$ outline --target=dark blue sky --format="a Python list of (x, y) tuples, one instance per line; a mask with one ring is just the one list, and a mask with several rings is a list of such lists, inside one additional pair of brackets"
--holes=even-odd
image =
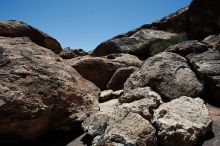
[(63, 47), (82, 48), (88, 51), (93, 49), (101, 42), (121, 33), (126, 32), (139, 26), (161, 18), (180, 8), (187, 6), (192, 0), (1, 0), (0, 10), (1, 8), (0, 19), (5, 20), (9, 20), (14, 19), (23, 21), (47, 33), (57, 39)]

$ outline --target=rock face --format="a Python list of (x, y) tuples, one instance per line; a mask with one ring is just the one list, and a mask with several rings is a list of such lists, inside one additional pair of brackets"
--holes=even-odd
[(75, 49), (65, 48), (60, 52), (59, 56), (63, 58), (64, 59), (70, 59), (81, 56), (85, 56), (89, 54), (81, 49)]
[(162, 30), (167, 31), (178, 32), (178, 33), (182, 32), (186, 32), (192, 36), (194, 38), (200, 39), (205, 37), (210, 34), (215, 34), (220, 32), (220, 18), (219, 14), (220, 12), (220, 8), (219, 1), (217, 0), (210, 1), (208, 0), (193, 0), (189, 7), (182, 9), (178, 10), (177, 12), (166, 17), (159, 21), (153, 23), (149, 25), (145, 25), (141, 28), (149, 28)]
[(25, 23), (20, 21), (11, 20), (9, 21), (0, 21), (0, 36), (11, 37), (29, 37), (32, 41), (41, 46), (47, 48), (51, 50), (55, 53), (57, 54), (61, 52), (62, 49), (61, 46), (57, 40), (44, 33), (33, 27)]
[(127, 79), (134, 71), (138, 70), (138, 68), (133, 66), (129, 67), (123, 67), (118, 69), (114, 74), (108, 83), (107, 86), (108, 89), (117, 90), (123, 89), (124, 84)]
[(112, 77), (115, 72), (120, 68), (122, 67), (135, 66), (139, 67), (143, 63), (137, 57), (127, 54), (113, 54), (103, 57), (91, 57), (87, 56), (68, 60), (68, 63), (79, 72), (82, 76), (95, 84), (102, 89), (104, 89), (107, 87), (106, 86)]
[(201, 53), (207, 51), (209, 46), (200, 42), (199, 42), (195, 40), (193, 41), (188, 41), (184, 42), (168, 47), (169, 48), (165, 51), (170, 52), (176, 53), (182, 56), (185, 56), (191, 53)]
[(188, 12), (188, 7), (184, 7), (186, 8), (179, 9), (178, 11), (167, 16), (158, 21), (151, 23), (153, 24), (141, 26), (144, 28), (145, 27), (154, 29), (167, 31), (168, 30), (174, 32), (179, 32), (177, 33), (186, 32), (189, 30)]
[(177, 34), (162, 31), (156, 30), (147, 29), (143, 29), (143, 30), (138, 31), (132, 35), (128, 37), (124, 37), (112, 39), (102, 43), (93, 51), (92, 55), (95, 56), (103, 56), (114, 53), (127, 53), (135, 55), (140, 57), (144, 57), (149, 56), (149, 50), (148, 50), (152, 44), (158, 41), (163, 40), (167, 40), (176, 35)]
[(74, 126), (74, 122), (81, 121), (98, 109), (98, 100), (99, 88), (92, 83), (84, 79), (70, 66), (64, 63), (60, 57), (55, 54), (50, 50), (37, 45), (28, 38), (26, 37), (0, 37), (0, 82), (0, 116), (1, 114), (0, 122), (0, 135), (11, 135), (23, 138), (33, 139), (50, 130), (61, 126), (67, 122), (73, 122), (71, 126)]
[(209, 95), (212, 95), (207, 98), (213, 98), (216, 100), (220, 101), (220, 61), (220, 55), (218, 51), (214, 50), (210, 50), (200, 54), (191, 54), (187, 56), (188, 59), (191, 64), (194, 68), (200, 78), (205, 82), (205, 86), (207, 89)]
[(193, 0), (189, 7), (188, 16), (189, 23), (190, 25), (189, 29), (191, 34), (195, 37), (197, 38), (201, 38), (208, 35), (209, 34), (213, 34), (220, 33), (220, 17), (219, 12), (220, 14), (220, 8), (219, 1), (217, 0), (211, 0), (213, 1), (205, 0)]
[(129, 90), (134, 89), (140, 87), (144, 87), (148, 86), (158, 93), (166, 100), (171, 100), (185, 95), (188, 96), (196, 97), (200, 95), (201, 94), (203, 89), (203, 85), (199, 82), (196, 76), (190, 68), (188, 64), (186, 59), (176, 54), (167, 52), (165, 52), (157, 55), (146, 60), (140, 69), (132, 74), (131, 75), (124, 84), (125, 90)]
[(111, 49), (114, 48), (118, 48), (119, 44), (114, 41), (119, 42), (118, 40), (124, 41), (122, 40), (126, 40), (136, 33), (149, 29), (154, 30), (160, 30), (164, 31), (177, 33), (181, 33), (185, 32), (186, 33), (190, 36), (195, 39), (202, 39), (208, 35), (213, 34), (219, 34), (220, 32), (220, 18), (219, 14), (220, 12), (220, 8), (219, 1), (217, 0), (211, 0), (213, 1), (205, 0), (193, 0), (191, 4), (187, 7), (181, 9), (174, 13), (169, 15), (158, 21), (152, 22), (154, 23), (144, 25), (138, 28), (123, 34), (121, 34), (112, 38), (112, 39), (101, 44), (97, 47), (93, 54), (98, 56), (101, 55), (109, 53), (115, 50), (119, 51), (121, 49)]
[(181, 97), (178, 99), (176, 99), (168, 103), (166, 103), (160, 106), (154, 113), (154, 117), (153, 121), (155, 126), (158, 131), (158, 135), (161, 145), (166, 146), (194, 146), (199, 139), (200, 137), (205, 135), (209, 132), (211, 132), (211, 128), (212, 122), (209, 116), (209, 113), (202, 99), (197, 98), (193, 99), (189, 97)]

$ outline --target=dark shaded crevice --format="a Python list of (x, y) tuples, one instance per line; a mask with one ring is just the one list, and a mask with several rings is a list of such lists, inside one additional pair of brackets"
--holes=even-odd
[(215, 136), (213, 132), (210, 132), (205, 135), (200, 137), (199, 136), (196, 146), (203, 146), (204, 142), (208, 140), (213, 139)]
[[(76, 126), (76, 128), (72, 130), (68, 131), (61, 130), (57, 129), (47, 134), (42, 136), (43, 137), (38, 138), (35, 140), (29, 140), (19, 139), (15, 136), (9, 135), (1, 136), (0, 141), (0, 145), (9, 146), (46, 146), (52, 145), (53, 146), (65, 146), (78, 137), (84, 133), (83, 129), (79, 126)], [(85, 143), (89, 141), (84, 140), (85, 142)]]

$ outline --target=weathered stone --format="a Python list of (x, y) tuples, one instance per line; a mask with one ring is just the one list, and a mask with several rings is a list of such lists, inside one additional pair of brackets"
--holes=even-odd
[(27, 37), (0, 37), (0, 84), (0, 135), (11, 135), (29, 139), (33, 139), (55, 128), (58, 128), (67, 122), (71, 122), (72, 127), (77, 121), (81, 121), (98, 109), (98, 100), (99, 88), (92, 83), (83, 78), (70, 66), (64, 63), (60, 57), (48, 49), (39, 46), (34, 43)]
[(119, 97), (123, 94), (124, 90), (119, 90), (115, 91), (112, 93), (114, 98), (118, 98)]
[(168, 31), (180, 33), (183, 32), (187, 32), (189, 28), (187, 13), (188, 13), (188, 7), (184, 7), (186, 8), (182, 8), (175, 12), (165, 17), (158, 21), (156, 21), (149, 25), (146, 25), (146, 27), (154, 29)]
[(161, 99), (160, 95), (153, 91), (152, 91), (150, 87), (144, 87), (140, 88), (136, 88), (131, 90), (124, 91), (123, 95), (119, 97), (119, 102), (122, 103), (131, 103), (131, 102), (139, 100), (144, 98), (148, 98), (153, 100), (154, 101), (158, 101), (158, 103)]
[(207, 44), (213, 47), (213, 45), (214, 47), (219, 39), (219, 37), (220, 35), (210, 35), (205, 38), (204, 39), (202, 42)]
[(124, 103), (121, 105), (122, 107), (127, 109), (134, 113), (137, 113), (149, 121), (151, 120), (153, 110), (158, 108), (162, 103), (161, 97), (156, 94), (156, 96), (159, 96), (157, 97), (149, 96), (149, 95), (142, 99), (129, 103)]
[(102, 113), (97, 113), (89, 117), (82, 125), (85, 130), (87, 130), (90, 135), (94, 137), (92, 145), (93, 144), (94, 146), (99, 145), (136, 145), (149, 146), (147, 145), (157, 146), (156, 130), (154, 128), (150, 123), (150, 122), (145, 119), (139, 115), (140, 114), (130, 112), (128, 109), (121, 108), (117, 108), (114, 112), (110, 113), (106, 113), (100, 112)]
[(68, 60), (67, 60), (69, 64), (79, 72), (82, 76), (95, 84), (102, 89), (106, 89), (106, 86), (109, 81), (113, 75), (116, 71), (118, 69), (122, 67), (135, 66), (139, 67), (142, 63), (142, 61), (141, 61), (135, 56), (127, 54), (113, 54), (103, 57), (93, 57), (87, 56), (79, 57)]
[(220, 101), (219, 94), (220, 96), (220, 55), (218, 51), (214, 50), (210, 50), (200, 54), (193, 54), (187, 55), (187, 57), (190, 63), (191, 64), (198, 75), (204, 83), (209, 96), (210, 100), (214, 99), (215, 100)]
[(85, 56), (89, 54), (81, 49), (75, 49), (65, 48), (60, 52), (59, 56), (60, 56), (64, 59), (70, 59), (81, 56)]
[(184, 42), (168, 47), (169, 48), (165, 51), (169, 52), (176, 53), (182, 56), (185, 56), (191, 53), (201, 53), (207, 51), (209, 46), (200, 42), (199, 42), (195, 40), (191, 41), (188, 41)]
[(103, 112), (113, 112), (114, 111), (116, 107), (118, 107), (119, 104), (118, 99), (114, 99), (101, 103), (99, 103), (100, 111)]
[(126, 53), (133, 54), (140, 57), (145, 57), (149, 56), (149, 49), (152, 44), (158, 41), (163, 40), (167, 40), (176, 35), (177, 34), (162, 31), (156, 30), (147, 29), (143, 29), (143, 30), (138, 31), (132, 35), (128, 37), (123, 37), (109, 40), (100, 44), (93, 52), (92, 55), (95, 56), (103, 56), (114, 53)]
[(164, 52), (157, 55), (146, 60), (140, 69), (132, 74), (131, 75), (125, 83), (124, 86), (125, 90), (129, 90), (134, 89), (140, 87), (144, 87), (148, 86), (158, 93), (162, 96), (164, 100), (171, 100), (179, 97), (184, 95), (194, 97), (200, 96), (203, 90), (203, 86), (198, 80), (195, 74), (190, 68), (188, 64), (186, 59), (176, 54), (167, 52)]
[(104, 102), (109, 100), (113, 98), (113, 90), (106, 90), (102, 91), (99, 97), (99, 102)]
[(159, 142), (160, 140), (161, 145), (166, 146), (195, 146), (200, 137), (205, 135), (212, 130), (211, 125), (212, 127), (212, 122), (209, 116), (209, 113), (202, 99), (198, 98), (192, 99), (193, 98), (183, 96), (168, 103), (162, 104), (159, 108), (155, 110), (153, 122), (158, 132)]
[(118, 90), (123, 89), (124, 84), (127, 79), (132, 73), (138, 69), (137, 67), (132, 66), (130, 67), (123, 67), (118, 69), (114, 74), (108, 83), (106, 87), (108, 88), (106, 89)]
[(11, 37), (29, 37), (32, 41), (41, 46), (47, 48), (51, 50), (55, 53), (58, 54), (62, 50), (61, 46), (58, 41), (45, 33), (23, 22), (14, 20), (10, 20), (8, 21), (0, 21), (0, 36)]

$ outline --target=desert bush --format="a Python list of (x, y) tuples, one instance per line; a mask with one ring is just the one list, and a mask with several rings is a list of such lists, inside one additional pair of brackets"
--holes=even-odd
[(149, 49), (150, 55), (152, 56), (164, 51), (170, 46), (183, 42), (188, 40), (187, 36), (184, 32), (183, 34), (179, 34), (170, 38), (171, 39), (165, 40), (160, 40), (157, 42), (151, 45), (151, 47)]

